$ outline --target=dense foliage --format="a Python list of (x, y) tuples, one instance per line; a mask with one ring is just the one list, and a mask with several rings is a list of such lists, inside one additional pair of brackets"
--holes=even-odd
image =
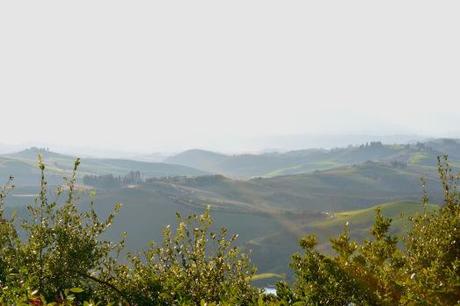
[(218, 233), (210, 232), (212, 222), (208, 209), (201, 215), (192, 215), (185, 218), (178, 215), (178, 226), (175, 232), (168, 226), (164, 230), (162, 244), (158, 246), (154, 245), (141, 256), (130, 256), (132, 270), (127, 265), (120, 270), (117, 285), (125, 291), (131, 300), (143, 304), (150, 304), (173, 305), (180, 304), (193, 305), (198, 304), (202, 301), (217, 303), (223, 301), (233, 304), (247, 304), (257, 298), (258, 290), (250, 286), (249, 281), (256, 271), (249, 263), (248, 257), (232, 244), (238, 236), (227, 237), (227, 230), (222, 227)]
[[(65, 185), (59, 187), (53, 195), (54, 199), (50, 200), (44, 172), (46, 167), (40, 158), (39, 165), (42, 174), (39, 196), (34, 203), (28, 206), (29, 216), (17, 225), (19, 221), (14, 219), (8, 220), (3, 214), (3, 202), (2, 204), (1, 226), (2, 236), (0, 258), (2, 263), (1, 276), (2, 295), (0, 300), (8, 304), (12, 301), (26, 296), (35, 291), (48, 300), (63, 299), (65, 289), (78, 288), (84, 291), (86, 296), (95, 295), (101, 290), (105, 290), (105, 280), (101, 279), (109, 273), (112, 266), (116, 264), (115, 258), (111, 254), (120, 250), (123, 246), (123, 241), (116, 244), (99, 238), (112, 223), (114, 217), (120, 206), (116, 205), (114, 212), (104, 220), (99, 219), (92, 204), (88, 211), (82, 212), (77, 209), (76, 173), (79, 163), (79, 159), (75, 163), (73, 174), (67, 181)], [(2, 199), (6, 191), (13, 186), (8, 184), (2, 195)]]
[[(280, 282), (277, 286), (277, 296), (266, 296), (251, 285), (251, 279), (256, 273), (247, 255), (235, 246), (236, 235), (230, 236), (225, 228), (215, 231), (208, 209), (201, 215), (177, 216), (177, 228), (165, 227), (163, 234), (163, 241), (138, 254), (129, 254), (125, 261), (120, 259), (124, 244), (123, 236), (118, 243), (103, 240), (102, 236), (110, 226), (121, 206), (117, 204), (108, 218), (100, 219), (92, 203), (87, 210), (81, 211), (78, 206), (79, 197), (82, 193), (76, 184), (78, 159), (75, 164), (73, 175), (53, 193), (48, 190), (45, 175), (45, 166), (40, 158), (39, 165), (41, 172), (40, 192), (35, 202), (28, 206), (29, 216), (22, 221), (4, 214), (4, 199), (13, 187), (12, 178), (0, 191), (0, 305), (43, 305), (47, 301), (63, 305), (120, 303), (126, 305), (347, 305), (453, 305), (460, 304), (460, 193), (458, 189), (459, 176), (453, 173), (445, 158), (439, 159), (439, 173), (444, 194), (444, 204), (435, 212), (428, 210), (409, 219), (410, 229), (402, 238), (391, 232), (391, 220), (377, 210), (375, 222), (370, 231), (370, 239), (360, 242), (351, 239), (348, 223), (341, 235), (330, 240), (335, 255), (327, 256), (316, 249), (317, 239), (313, 234), (300, 239), (301, 253), (293, 254), (291, 267), (295, 273), (294, 283)], [(428, 195), (424, 194), (423, 205), (429, 205)]]
[[(345, 305), (351, 302), (360, 305), (460, 305), (460, 194), (457, 188), (459, 176), (453, 174), (445, 158), (439, 160), (439, 173), (444, 193), (444, 202), (440, 209), (434, 212), (425, 212), (410, 218), (411, 228), (405, 237), (400, 238), (390, 233), (391, 219), (383, 217), (379, 210), (370, 232), (372, 239), (360, 243), (351, 240), (348, 225), (340, 236), (331, 240), (332, 248), (337, 252), (335, 257), (325, 256), (315, 249), (316, 241), (315, 236), (307, 236), (299, 243), (305, 252), (293, 256), (292, 267), (297, 277), (292, 289), (283, 283), (278, 285), (279, 296), (291, 302), (297, 302), (301, 305)], [(423, 204), (428, 205), (428, 195), (423, 196)]]
[(83, 178), (83, 184), (95, 187), (109, 188), (113, 188), (125, 185), (133, 185), (142, 183), (143, 181), (140, 171), (130, 171), (127, 175), (115, 177), (115, 176), (111, 174), (103, 175), (95, 176), (97, 175), (85, 175)]

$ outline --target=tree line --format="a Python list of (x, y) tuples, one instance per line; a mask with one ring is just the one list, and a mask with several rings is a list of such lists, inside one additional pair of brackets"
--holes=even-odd
[(114, 176), (113, 174), (101, 175), (87, 175), (83, 176), (83, 184), (91, 186), (101, 188), (114, 188), (127, 185), (134, 185), (143, 183), (144, 181), (140, 172), (141, 171), (131, 171), (124, 176)]

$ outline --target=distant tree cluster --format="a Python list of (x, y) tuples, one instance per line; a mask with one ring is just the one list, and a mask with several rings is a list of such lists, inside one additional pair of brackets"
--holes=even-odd
[(384, 146), (382, 143), (383, 142), (377, 141), (373, 141), (360, 145), (360, 148), (380, 148)]
[(408, 167), (407, 162), (400, 161), (396, 160), (394, 160), (390, 162), (390, 165), (394, 168), (398, 168), (403, 169)]
[(32, 146), (34, 147), (30, 147), (29, 150), (33, 152), (43, 152), (48, 153), (46, 152), (51, 152), (49, 147), (38, 147)]
[(420, 151), (423, 151), (431, 153), (436, 153), (436, 150), (430, 146), (424, 143), (418, 142), (415, 144), (415, 148)]
[(114, 188), (127, 185), (133, 185), (140, 184), (144, 182), (141, 175), (140, 171), (130, 171), (127, 175), (123, 176), (113, 176), (112, 174), (96, 176), (97, 175), (85, 175), (83, 178), (83, 184), (91, 186), (101, 188)]
[(180, 176), (163, 177), (157, 178), (146, 178), (145, 183), (149, 184), (159, 182), (176, 183), (180, 184), (184, 184), (194, 186), (201, 186), (210, 184), (227, 179), (222, 175), (217, 174), (215, 175), (203, 175), (194, 177)]

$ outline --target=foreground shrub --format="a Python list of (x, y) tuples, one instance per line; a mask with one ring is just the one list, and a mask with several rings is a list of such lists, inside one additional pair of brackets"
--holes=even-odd
[[(315, 248), (317, 242), (315, 236), (308, 236), (299, 241), (304, 253), (294, 255), (291, 266), (297, 276), (291, 289), (284, 283), (277, 284), (279, 297), (290, 303), (296, 302), (300, 305), (345, 305), (351, 303), (363, 305), (460, 305), (460, 194), (458, 190), (458, 175), (454, 175), (447, 162), (447, 157), (437, 159), (441, 182), (444, 192), (444, 203), (436, 212), (430, 212), (426, 209), (423, 213), (410, 218), (411, 229), (402, 239), (389, 233), (391, 219), (383, 217), (378, 210), (375, 222), (370, 232), (372, 239), (360, 243), (351, 240), (347, 225), (340, 236), (331, 240), (331, 244), (337, 255), (333, 257), (320, 254)], [(423, 198), (423, 205), (427, 206), (428, 198), (426, 194)], [(401, 248), (397, 247), (398, 243), (404, 244)]]
[[(2, 290), (1, 299), (9, 305), (9, 299), (27, 295), (33, 290), (48, 300), (62, 299), (66, 289), (77, 287), (82, 288), (86, 294), (96, 295), (102, 286), (105, 295), (108, 282), (104, 278), (117, 262), (111, 255), (121, 249), (123, 243), (114, 243), (100, 239), (101, 235), (109, 228), (115, 215), (119, 209), (119, 204), (106, 220), (101, 220), (96, 213), (92, 204), (88, 210), (84, 212), (79, 211), (77, 207), (78, 194), (76, 190), (76, 175), (80, 160), (76, 160), (72, 174), (63, 186), (58, 187), (51, 202), (45, 177), (45, 166), (40, 158), (39, 165), (41, 176), (39, 196), (34, 203), (27, 206), (28, 215), (22, 222), (19, 229), (15, 219), (7, 220), (3, 213), (3, 200), (0, 209), (1, 227), (0, 253), (1, 273), (0, 285)], [(12, 186), (8, 183), (2, 193), (1, 200)]]
[(140, 256), (130, 256), (133, 269), (125, 267), (118, 279), (121, 281), (120, 285), (127, 284), (124, 288), (134, 300), (140, 303), (150, 304), (157, 303), (164, 305), (190, 304), (195, 305), (203, 302), (210, 303), (226, 302), (235, 305), (248, 305), (257, 299), (258, 290), (251, 286), (250, 281), (255, 272), (255, 268), (251, 265), (247, 256), (234, 246), (237, 235), (229, 237), (225, 228), (221, 228), (218, 233), (210, 232), (212, 220), (208, 209), (201, 215), (192, 215), (185, 218), (177, 214), (178, 227), (174, 232), (168, 225), (163, 232), (163, 241), (159, 246), (154, 245)]

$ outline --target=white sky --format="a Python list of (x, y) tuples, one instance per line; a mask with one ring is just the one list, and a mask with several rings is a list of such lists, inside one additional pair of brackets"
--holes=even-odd
[(114, 148), (145, 151), (201, 146), (211, 143), (224, 146), (227, 140), (246, 137), (304, 133), (315, 134), (389, 134), (460, 135), (460, 2), (455, 1), (216, 1), (1, 1), (0, 9), (0, 143), (43, 143)]

